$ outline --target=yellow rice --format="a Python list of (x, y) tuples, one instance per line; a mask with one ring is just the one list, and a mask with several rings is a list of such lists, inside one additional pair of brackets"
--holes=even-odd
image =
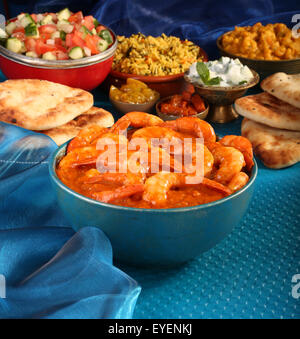
[(186, 40), (182, 42), (178, 37), (162, 35), (158, 37), (148, 36), (138, 33), (127, 38), (124, 36), (118, 36), (118, 45), (113, 64), (113, 69), (120, 72), (141, 75), (149, 75), (160, 76), (178, 74), (187, 71), (191, 64), (201, 59), (199, 56), (200, 48), (190, 41)]

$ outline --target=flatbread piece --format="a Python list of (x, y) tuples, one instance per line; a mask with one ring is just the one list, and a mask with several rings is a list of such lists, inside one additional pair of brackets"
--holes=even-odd
[(42, 132), (52, 138), (58, 146), (62, 145), (67, 141), (73, 138), (84, 128), (93, 125), (98, 125), (102, 127), (109, 127), (113, 125), (114, 119), (111, 113), (101, 108), (96, 107), (92, 107), (91, 109), (64, 125), (48, 130)]
[(300, 109), (293, 106), (280, 100), (273, 96), (265, 92), (259, 94), (242, 97), (235, 101), (235, 107), (237, 112), (241, 115), (255, 121), (272, 127), (284, 129), (300, 131)]
[(291, 75), (284, 73), (280, 72), (272, 75), (265, 79), (261, 83), (261, 88), (265, 91), (276, 97), (281, 100), (290, 104), (300, 109), (300, 74), (295, 74)]
[(267, 167), (277, 169), (290, 166), (300, 161), (300, 132), (291, 131), (273, 128), (256, 122), (245, 118), (242, 123), (242, 127), (241, 128), (243, 136), (249, 139), (253, 146), (254, 152), (262, 161)]
[(10, 80), (0, 83), (0, 121), (14, 124), (27, 129), (36, 130), (45, 130), (60, 126), (70, 121), (91, 108), (93, 104), (93, 96), (88, 92), (81, 89), (73, 88), (63, 85), (43, 80), (33, 79), (19, 79), (17, 80)]

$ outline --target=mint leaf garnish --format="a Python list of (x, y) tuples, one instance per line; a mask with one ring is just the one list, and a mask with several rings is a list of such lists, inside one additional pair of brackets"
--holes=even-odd
[(210, 85), (219, 85), (221, 81), (221, 78), (219, 77), (214, 77), (216, 78), (209, 79), (207, 83), (205, 84)]
[(221, 79), (220, 77), (210, 78), (210, 72), (208, 68), (205, 63), (201, 62), (197, 62), (196, 69), (202, 81), (205, 85), (219, 85), (221, 81)]
[(205, 83), (209, 80), (210, 76), (210, 73), (208, 67), (202, 62), (197, 62), (196, 69), (200, 77), (203, 82), (204, 83)]

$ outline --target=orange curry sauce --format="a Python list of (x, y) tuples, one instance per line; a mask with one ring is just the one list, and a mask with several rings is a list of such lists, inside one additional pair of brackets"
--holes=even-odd
[[(128, 197), (116, 198), (106, 201), (111, 204), (129, 207), (154, 209), (161, 208), (178, 208), (199, 205), (219, 200), (234, 192), (232, 191), (226, 193), (223, 192), (203, 184), (196, 184), (194, 185), (182, 186), (171, 188), (167, 193), (167, 199), (163, 205), (155, 204), (143, 199), (143, 192), (136, 193)], [(82, 178), (86, 178), (86, 173), (92, 169), (96, 169), (96, 164), (85, 164), (78, 166), (65, 166), (64, 160), (70, 154), (67, 151), (67, 155), (61, 159), (57, 166), (56, 172), (60, 180), (68, 187), (74, 191), (87, 197), (101, 201), (104, 201), (96, 198), (95, 197), (95, 192), (101, 192), (114, 191), (120, 189), (122, 187), (122, 183), (112, 180), (107, 181), (103, 180), (100, 182), (88, 183)], [(218, 169), (214, 164), (211, 173), (206, 179), (213, 179)], [(128, 139), (130, 140), (133, 132), (138, 129), (128, 130)], [(180, 133), (182, 137), (186, 137), (193, 138), (193, 135), (189, 135), (185, 133)], [(152, 178), (153, 174), (147, 172), (146, 178)], [(140, 186), (145, 186), (143, 181)], [(86, 148), (86, 153), (90, 148)]]

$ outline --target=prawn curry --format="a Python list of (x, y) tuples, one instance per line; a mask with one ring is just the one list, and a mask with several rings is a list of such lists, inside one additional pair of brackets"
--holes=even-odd
[[(210, 124), (195, 117), (183, 117), (176, 120), (164, 122), (156, 116), (140, 112), (130, 112), (117, 121), (111, 128), (103, 128), (95, 125), (82, 130), (68, 145), (66, 153), (57, 166), (57, 175), (64, 184), (73, 190), (83, 195), (101, 202), (130, 207), (141, 208), (178, 208), (199, 205), (217, 200), (229, 195), (240, 189), (248, 182), (253, 164), (253, 155), (251, 143), (245, 138), (241, 136), (228, 135), (217, 141), (214, 130)], [(114, 145), (115, 157), (108, 157), (110, 144)], [(144, 141), (144, 147), (133, 149), (138, 139)], [(172, 146), (165, 147), (170, 141)], [(166, 170), (166, 159), (169, 165)], [(202, 169), (199, 175), (198, 166)], [(187, 158), (191, 161), (182, 161)], [(106, 157), (101, 157), (106, 153)]]

